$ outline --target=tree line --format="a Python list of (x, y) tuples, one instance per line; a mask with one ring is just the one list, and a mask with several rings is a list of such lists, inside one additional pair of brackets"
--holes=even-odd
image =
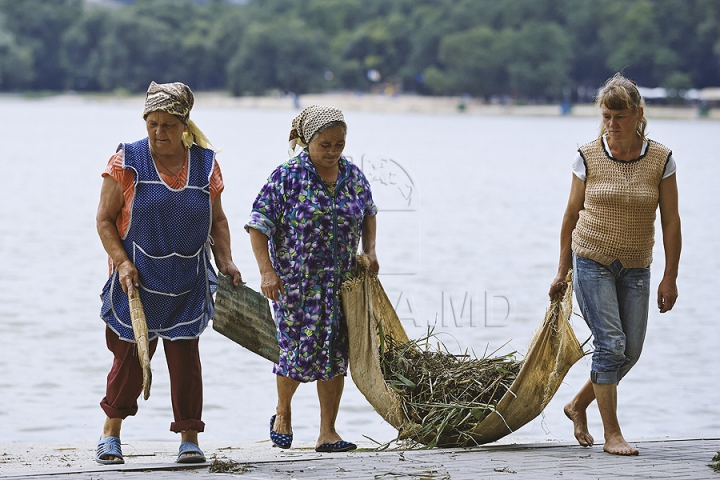
[(720, 2), (713, 0), (251, 0), (239, 3), (222, 0), (141, 0), (120, 2), (88, 3), (78, 0), (0, 0), (0, 91), (144, 92), (151, 80), (159, 82), (182, 81), (195, 90), (226, 90), (235, 95), (259, 95), (274, 91), (305, 93), (333, 90), (371, 91), (381, 87), (427, 95), (505, 96), (533, 101), (555, 101), (592, 92), (617, 70), (646, 87), (665, 87), (674, 91), (720, 85)]

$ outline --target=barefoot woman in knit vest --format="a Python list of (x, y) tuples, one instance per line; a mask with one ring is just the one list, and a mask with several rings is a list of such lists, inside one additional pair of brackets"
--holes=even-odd
[(669, 149), (645, 136), (644, 101), (634, 83), (617, 73), (599, 91), (596, 102), (602, 112), (602, 124), (599, 138), (581, 147), (574, 161), (570, 196), (561, 227), (561, 250), (558, 272), (549, 290), (550, 298), (558, 298), (565, 290), (564, 279), (569, 268), (574, 270), (574, 287), (578, 304), (594, 338), (594, 347), (590, 379), (563, 410), (573, 422), (575, 437), (582, 446), (591, 446), (595, 442), (588, 430), (586, 409), (596, 399), (604, 429), (604, 450), (612, 454), (637, 455), (638, 451), (624, 440), (617, 416), (617, 384), (639, 359), (645, 337), (650, 298), (650, 270), (654, 241), (654, 224), (658, 207), (660, 211), (665, 259), (664, 275), (658, 287), (657, 305), (661, 314), (671, 310), (678, 296), (676, 281), (681, 248), (681, 232), (675, 162)]

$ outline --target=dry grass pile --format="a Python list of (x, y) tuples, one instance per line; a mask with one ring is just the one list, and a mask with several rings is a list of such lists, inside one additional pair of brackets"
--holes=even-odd
[(509, 389), (519, 372), (522, 362), (516, 360), (514, 352), (502, 356), (475, 358), (469, 355), (453, 355), (439, 343), (437, 350), (431, 350), (430, 341), (433, 336), (432, 331), (424, 338), (406, 343), (396, 342), (391, 336), (380, 333), (380, 354), (382, 371), (386, 382), (401, 398), (403, 413), (408, 421), (421, 427), (413, 434), (413, 438), (422, 438), (427, 447), (473, 444), (472, 438), (468, 433), (495, 409), (496, 405)]
[(713, 457), (711, 463), (707, 466), (710, 466), (715, 472), (720, 473), (720, 452), (716, 452), (718, 453)]
[(244, 474), (250, 472), (253, 467), (247, 463), (243, 464), (227, 459), (219, 459), (215, 456), (213, 456), (213, 460), (208, 470), (209, 473), (223, 473)]

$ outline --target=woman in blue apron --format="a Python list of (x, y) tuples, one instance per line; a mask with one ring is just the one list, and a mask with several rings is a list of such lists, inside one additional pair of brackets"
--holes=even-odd
[(241, 274), (232, 260), (228, 222), (221, 205), (222, 177), (211, 144), (188, 116), (195, 100), (191, 90), (183, 83), (159, 84), (152, 82), (148, 90), (143, 115), (149, 137), (133, 143), (121, 144), (106, 166), (97, 215), (98, 233), (109, 256), (110, 276), (103, 290), (101, 316), (106, 323), (106, 344), (115, 357), (101, 406), (107, 416), (102, 435), (96, 451), (96, 462), (103, 464), (124, 463), (119, 438), (123, 419), (138, 412), (137, 399), (142, 389), (142, 370), (138, 361), (127, 296), (138, 290), (146, 315), (151, 357), (157, 346), (157, 339), (162, 338), (169, 371), (174, 419), (169, 429), (182, 435), (177, 462), (205, 462), (205, 457), (198, 445), (198, 432), (203, 432), (202, 411), (202, 377), (198, 346), (199, 338), (213, 314), (213, 294), (217, 278), (211, 262), (212, 256), (219, 271), (232, 277), (236, 286), (241, 280)]

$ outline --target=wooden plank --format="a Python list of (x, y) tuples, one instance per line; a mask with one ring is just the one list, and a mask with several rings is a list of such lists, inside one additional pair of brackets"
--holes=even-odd
[(216, 295), (213, 329), (247, 349), (275, 363), (278, 361), (280, 351), (278, 346), (276, 328), (270, 309), (268, 299), (261, 294), (248, 287), (243, 282), (235, 288), (230, 277), (219, 273)]
[(139, 294), (138, 288), (132, 288), (132, 297), (129, 297), (129, 306), (131, 319), (139, 360), (143, 373), (143, 394), (144, 400), (148, 400), (152, 381), (152, 375), (150, 363), (148, 332), (147, 324), (143, 306)]

